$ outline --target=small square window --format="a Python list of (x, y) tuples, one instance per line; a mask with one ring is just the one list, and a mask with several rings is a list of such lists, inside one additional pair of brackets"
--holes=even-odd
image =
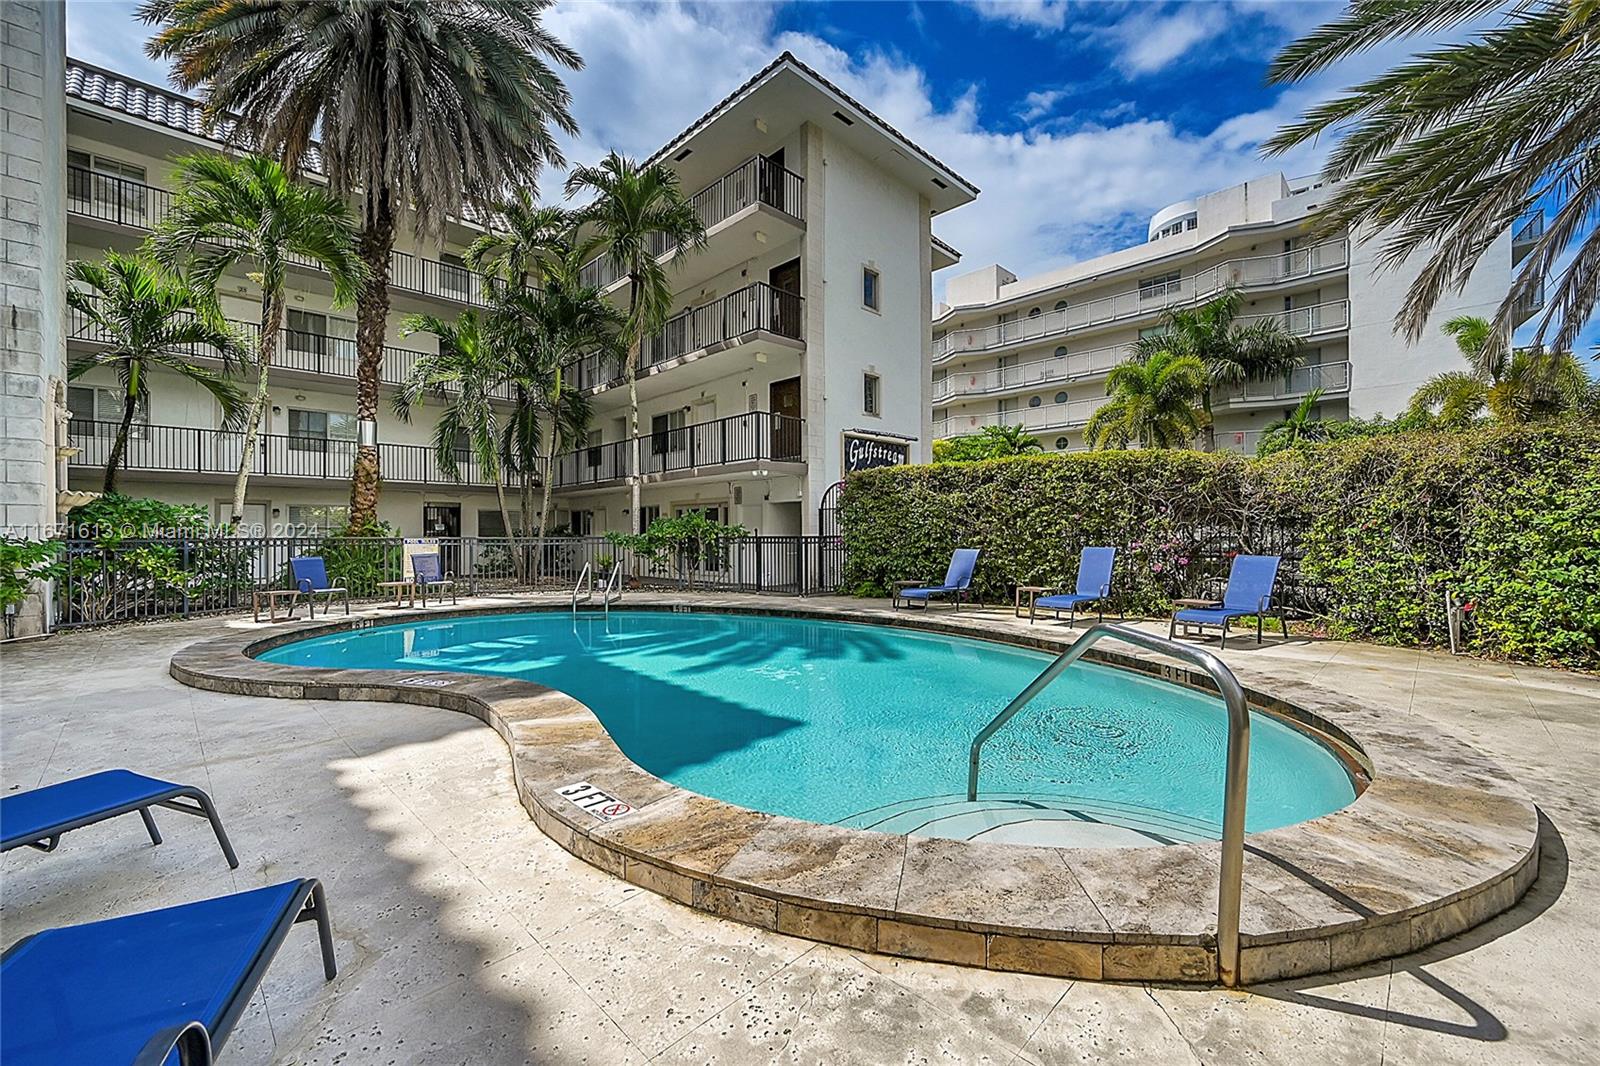
[(863, 409), (866, 414), (873, 415), (881, 415), (881, 400), (880, 379), (877, 374), (864, 374), (863, 381)]
[(880, 276), (878, 271), (869, 267), (864, 267), (862, 275), (862, 298), (863, 306), (874, 311), (880, 311)]

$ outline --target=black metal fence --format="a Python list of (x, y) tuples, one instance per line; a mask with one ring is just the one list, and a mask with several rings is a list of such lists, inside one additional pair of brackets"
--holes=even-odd
[[(251, 610), (255, 591), (290, 587), (289, 560), (300, 555), (321, 555), (334, 583), (348, 587), (354, 600), (381, 600), (394, 594), (382, 584), (408, 578), (407, 542), (400, 538), (345, 538), (311, 535), (286, 537), (195, 536), (64, 541), (66, 572), (54, 585), (56, 629)], [(598, 536), (549, 538), (541, 550), (528, 538), (446, 538), (409, 546), (412, 551), (438, 551), (464, 594), (487, 594), (572, 588), (587, 565), (595, 572), (597, 585), (620, 561), (626, 586), (795, 595), (836, 592), (843, 567), (843, 547), (838, 538), (810, 536), (760, 536), (731, 540), (659, 561), (651, 561)]]

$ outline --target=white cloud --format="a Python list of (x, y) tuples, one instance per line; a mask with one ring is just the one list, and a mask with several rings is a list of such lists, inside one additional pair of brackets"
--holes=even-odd
[(1038, 30), (1060, 30), (1064, 28), (1069, 10), (1068, 0), (965, 0), (968, 4), (985, 18), (1015, 26), (1031, 28)]
[(1049, 114), (1060, 101), (1070, 95), (1063, 90), (1032, 91), (1025, 96), (1019, 116), (1024, 122), (1033, 122)]
[(1118, 43), (1117, 67), (1131, 76), (1158, 72), (1184, 56), (1198, 45), (1210, 41), (1225, 30), (1234, 16), (1228, 5), (1218, 3), (1202, 4), (1185, 4), (1169, 14), (1150, 6), (1117, 22), (1106, 32)]

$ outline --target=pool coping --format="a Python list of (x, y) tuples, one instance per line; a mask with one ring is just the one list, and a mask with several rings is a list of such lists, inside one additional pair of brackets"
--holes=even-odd
[[(411, 611), (238, 630), (182, 648), (170, 661), (171, 676), (195, 688), (262, 697), (405, 702), (469, 713), (497, 730), (510, 749), (518, 796), (542, 831), (570, 853), (616, 876), (709, 914), (852, 949), (995, 969), (1086, 979), (1216, 982), (1215, 926), (1220, 847), (1216, 842), (1143, 848), (1056, 848), (909, 837), (814, 823), (747, 809), (687, 791), (647, 773), (624, 755), (589, 708), (564, 692), (526, 681), (450, 672), (325, 669), (263, 662), (253, 656), (287, 642), (345, 630), (455, 617), (568, 609), (547, 601)], [(1488, 756), (1422, 720), (1272, 674), (1270, 664), (1232, 664), (1252, 704), (1325, 733), (1371, 776), (1354, 803), (1317, 819), (1246, 836), (1240, 977), (1246, 983), (1323, 973), (1415, 950), (1464, 931), (1513, 906), (1538, 874), (1538, 811), (1525, 791)], [(756, 597), (631, 594), (615, 610), (669, 610), (785, 616), (891, 625), (1059, 652), (1081, 633), (1058, 628), (1021, 632), (953, 612), (895, 611), (817, 600), (774, 600)], [(1101, 646), (1086, 658), (1210, 690), (1209, 677), (1152, 654)], [(577, 806), (557, 791), (582, 780), (632, 807), (625, 816), (608, 821)]]

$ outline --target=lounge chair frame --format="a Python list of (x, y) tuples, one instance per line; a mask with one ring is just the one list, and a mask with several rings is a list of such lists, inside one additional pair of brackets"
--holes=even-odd
[[(298, 578), (295, 583), (295, 587), (306, 599), (310, 619), (315, 619), (315, 596), (325, 594), (324, 615), (331, 613), (335, 595), (342, 595), (345, 616), (351, 613), (349, 588), (344, 585), (333, 584), (320, 588), (312, 588), (310, 578)], [(324, 562), (320, 556), (293, 557), (290, 561), (292, 574), (294, 569), (294, 564), (302, 559), (315, 559), (319, 562)], [(327, 574), (325, 562), (323, 568), (324, 577), (330, 581), (334, 580)]]
[(207, 819), (231, 868), (238, 869), (239, 861), (209, 795), (203, 790), (193, 786), (175, 785), (166, 791), (105, 810), (55, 823), (41, 834), (29, 834), (0, 841), (0, 853), (24, 845), (46, 853), (55, 851), (64, 833), (136, 811), (140, 814), (153, 845), (162, 845), (163, 839), (151, 813), (151, 808), (159, 807)]
[[(413, 571), (413, 584), (420, 595), (422, 608), (426, 609), (428, 605), (428, 592), (430, 588), (438, 590), (448, 589), (452, 605), (458, 604), (454, 571), (442, 570), (442, 560), (437, 553), (418, 553), (411, 556)], [(433, 560), (428, 564), (429, 572), (440, 576), (424, 577), (423, 566), (420, 561), (426, 559)], [(435, 598), (442, 603), (442, 594)]]

